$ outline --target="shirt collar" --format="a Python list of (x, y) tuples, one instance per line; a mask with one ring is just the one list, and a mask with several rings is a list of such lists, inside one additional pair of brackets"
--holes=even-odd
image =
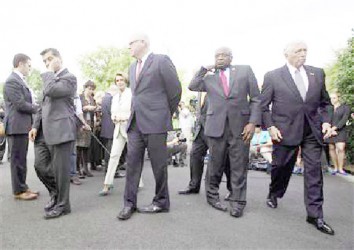
[(298, 69), (293, 66), (288, 62), (286, 64), (291, 74), (294, 75), (297, 70), (299, 70), (301, 72), (305, 72), (304, 66), (302, 66)]
[(25, 78), (23, 74), (19, 71), (18, 71), (16, 68), (13, 72), (17, 74), (22, 80), (25, 80)]
[(67, 68), (64, 67), (62, 68), (54, 74), (57, 76)]

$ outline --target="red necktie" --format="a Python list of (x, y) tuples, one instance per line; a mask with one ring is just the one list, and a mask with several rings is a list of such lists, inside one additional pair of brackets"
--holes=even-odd
[(224, 72), (224, 70), (220, 70), (220, 81), (221, 79), (223, 89), (225, 96), (228, 96), (229, 94), (229, 87), (227, 83), (227, 78)]
[(142, 60), (139, 59), (137, 62), (136, 73), (136, 81), (137, 81), (139, 76), (141, 72)]

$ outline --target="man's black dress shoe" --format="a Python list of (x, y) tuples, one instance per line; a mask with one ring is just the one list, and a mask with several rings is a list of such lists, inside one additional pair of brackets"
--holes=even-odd
[(56, 199), (53, 195), (50, 200), (46, 205), (44, 208), (44, 211), (47, 212), (48, 212), (53, 209), (56, 204)]
[(306, 221), (311, 224), (315, 226), (318, 230), (322, 232), (330, 235), (334, 235), (335, 233), (331, 226), (327, 224), (324, 220), (319, 218), (307, 217)]
[(126, 175), (125, 174), (120, 172), (116, 172), (114, 176), (114, 178), (124, 178)]
[(240, 209), (232, 208), (230, 212), (230, 215), (237, 218), (241, 217), (243, 214), (243, 209)]
[(200, 191), (195, 189), (188, 187), (186, 189), (178, 191), (178, 194), (185, 195), (194, 194), (198, 194), (199, 192)]
[(138, 212), (143, 213), (156, 213), (165, 212), (169, 212), (169, 209), (167, 208), (163, 208), (158, 206), (154, 204), (150, 204), (150, 205), (140, 208), (138, 208)]
[(57, 218), (64, 215), (71, 213), (71, 209), (59, 209), (53, 208), (53, 209), (47, 212), (46, 213), (44, 217), (46, 219), (50, 219)]
[(277, 198), (274, 196), (270, 194), (269, 194), (266, 202), (267, 206), (274, 209), (277, 208)]
[(212, 207), (218, 210), (226, 212), (224, 211), (227, 211), (227, 207), (226, 205), (221, 203), (220, 201), (215, 201), (217, 202), (208, 202)]
[(125, 220), (129, 219), (136, 210), (136, 208), (130, 207), (124, 207), (118, 215), (117, 218), (121, 220)]

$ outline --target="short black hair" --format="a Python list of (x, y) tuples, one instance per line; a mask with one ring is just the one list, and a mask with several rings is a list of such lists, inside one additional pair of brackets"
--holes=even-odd
[(42, 56), (49, 52), (51, 52), (54, 56), (62, 58), (61, 57), (61, 56), (58, 50), (54, 48), (48, 48), (44, 50), (39, 54)]
[(16, 54), (13, 59), (13, 64), (14, 68), (17, 68), (18, 67), (20, 62), (26, 63), (29, 59), (30, 60), (32, 59), (28, 56), (24, 54), (20, 53), (18, 54)]

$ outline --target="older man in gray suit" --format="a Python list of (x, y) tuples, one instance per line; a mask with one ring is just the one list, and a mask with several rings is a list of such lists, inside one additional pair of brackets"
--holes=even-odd
[(181, 97), (181, 85), (178, 79), (175, 67), (169, 57), (165, 55), (152, 54), (149, 50), (149, 38), (143, 34), (137, 34), (131, 38), (129, 45), (132, 56), (138, 60), (131, 65), (129, 72), (129, 80), (132, 92), (132, 110), (130, 118), (127, 125), (128, 139), (127, 171), (123, 210), (119, 213), (118, 218), (122, 220), (129, 219), (136, 210), (137, 200), (137, 192), (143, 165), (145, 148), (148, 150), (156, 183), (155, 194), (151, 205), (139, 209), (139, 212), (148, 213), (152, 213), (165, 212), (169, 211), (170, 204), (167, 180), (167, 148), (166, 143), (167, 131), (172, 130), (172, 115), (176, 110)]
[(45, 208), (45, 219), (55, 218), (70, 213), (71, 209), (69, 199), (70, 178), (71, 156), (73, 152), (77, 129), (75, 113), (74, 100), (77, 88), (77, 82), (76, 77), (65, 68), (62, 67), (62, 59), (59, 51), (53, 48), (49, 48), (40, 53), (48, 71), (41, 75), (44, 83), (43, 90), (43, 100), (41, 112), (38, 113), (33, 128), (28, 135), (33, 141), (36, 137), (39, 129), (42, 133), (45, 143), (44, 147), (36, 152), (36, 158), (39, 157), (43, 160), (37, 171), (42, 172), (50, 171), (51, 166), (54, 178), (48, 178), (43, 181), (51, 195), (51, 199)]
[(219, 210), (226, 211), (228, 207), (220, 202), (219, 195), (219, 185), (222, 177), (226, 153), (229, 152), (230, 166), (231, 190), (231, 194), (229, 198), (231, 209), (230, 214), (234, 217), (241, 217), (246, 203), (247, 175), (247, 171), (249, 151), (249, 142), (252, 137), (256, 125), (261, 123), (260, 93), (255, 76), (250, 66), (244, 65), (230, 65), (232, 58), (232, 52), (230, 48), (222, 47), (215, 51), (215, 65), (203, 67), (196, 73), (188, 88), (193, 91), (207, 91), (209, 98), (209, 103), (205, 125), (205, 134), (208, 138), (211, 157), (208, 167), (208, 173), (206, 183), (207, 201), (213, 207)]

